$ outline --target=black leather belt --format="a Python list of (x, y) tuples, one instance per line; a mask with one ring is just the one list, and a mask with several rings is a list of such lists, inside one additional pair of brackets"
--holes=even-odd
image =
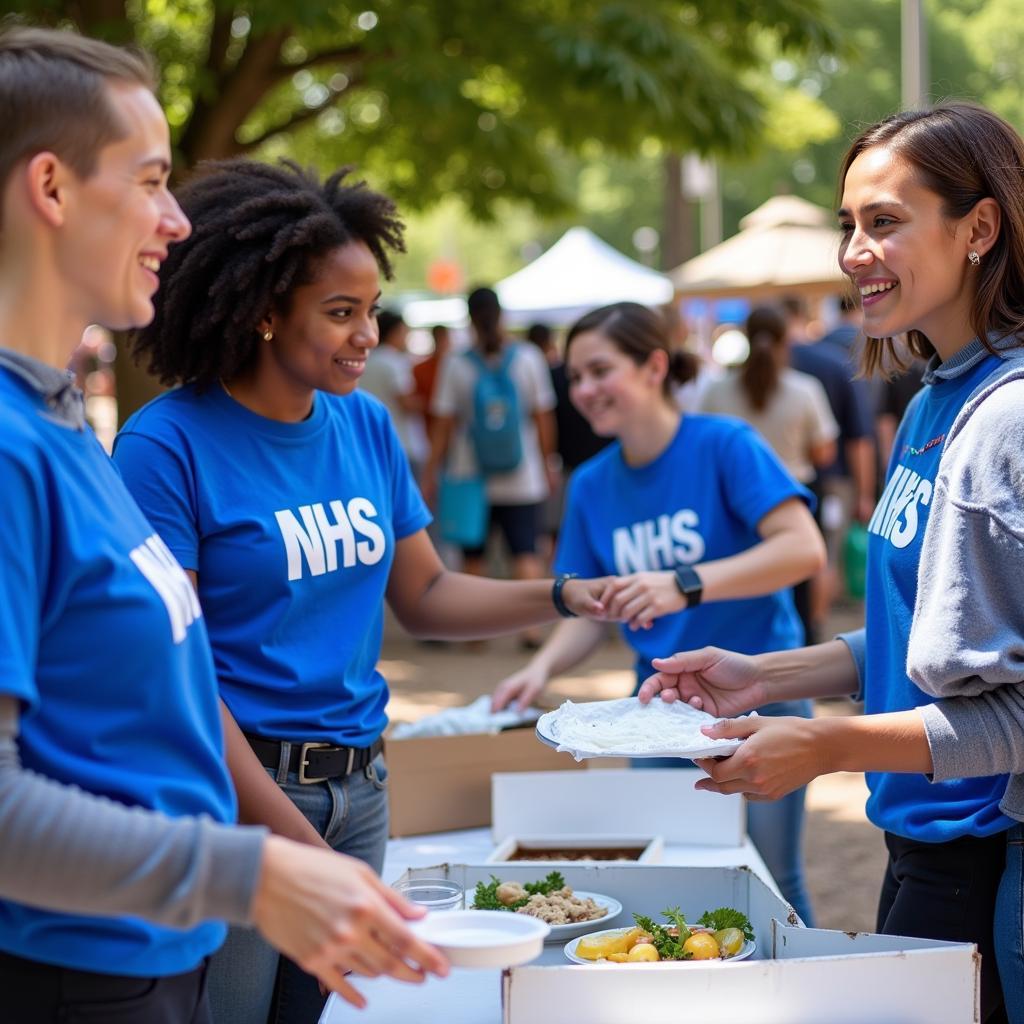
[[(289, 771), (298, 773), (300, 783), (315, 783), (334, 778), (342, 778), (366, 767), (384, 748), (384, 741), (379, 737), (371, 746), (362, 748), (341, 746), (315, 742), (291, 743), (287, 766)], [(279, 768), (282, 743), (245, 733), (246, 738), (261, 764), (268, 768), (275, 769)]]

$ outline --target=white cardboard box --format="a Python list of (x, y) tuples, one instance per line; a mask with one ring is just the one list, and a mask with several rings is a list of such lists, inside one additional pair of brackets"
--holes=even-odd
[[(613, 896), (624, 904), (624, 913), (614, 924), (627, 924), (633, 912), (659, 915), (662, 908), (678, 904), (691, 921), (704, 910), (726, 905), (742, 910), (752, 919), (758, 948), (750, 959), (735, 963), (708, 963), (575, 966), (565, 959), (561, 943), (548, 944), (537, 962), (501, 974), (501, 1010), (482, 978), (462, 971), (448, 981), (409, 993), (419, 1020), (460, 1020), (513, 1024), (620, 1024), (641, 1018), (645, 1024), (678, 1024), (682, 1020), (711, 1024), (955, 1024), (970, 1024), (979, 1020), (979, 962), (974, 945), (809, 929), (783, 922), (797, 920), (788, 905), (751, 872), (743, 868), (595, 865), (560, 868), (570, 886)], [(423, 871), (456, 879), (471, 892), (477, 881), (486, 881), (492, 869), (487, 866), (448, 865)], [(525, 882), (543, 876), (545, 867), (519, 864), (513, 875)]]
[(740, 796), (723, 796), (693, 789), (695, 782), (706, 775), (698, 769), (625, 770), (590, 772), (535, 772), (495, 773), (492, 777), (492, 837), (497, 845), (508, 836), (539, 836), (600, 835), (611, 840), (620, 836), (661, 836), (667, 844), (741, 846), (745, 836), (745, 804)]
[(523, 848), (530, 851), (543, 851), (575, 849), (589, 850), (596, 853), (602, 850), (638, 850), (638, 856), (631, 860), (603, 860), (594, 856), (593, 861), (623, 865), (634, 864), (656, 864), (661, 862), (665, 844), (660, 836), (639, 837), (627, 835), (618, 835), (611, 837), (604, 835), (527, 835), (513, 834), (505, 837), (485, 860), (489, 864), (515, 867), (527, 863), (545, 865), (552, 869), (583, 863), (579, 858), (555, 860), (512, 859), (518, 848)]

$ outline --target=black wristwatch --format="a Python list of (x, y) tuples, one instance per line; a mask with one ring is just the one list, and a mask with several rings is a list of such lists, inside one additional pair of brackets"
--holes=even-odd
[(570, 609), (565, 603), (562, 592), (566, 582), (572, 579), (578, 578), (578, 573), (565, 573), (557, 576), (554, 581), (551, 594), (553, 604), (559, 615), (564, 618), (577, 617), (577, 614)]
[(675, 582), (680, 592), (686, 600), (685, 608), (689, 609), (695, 607), (701, 603), (703, 587), (701, 578), (695, 569), (690, 566), (677, 566), (674, 571)]

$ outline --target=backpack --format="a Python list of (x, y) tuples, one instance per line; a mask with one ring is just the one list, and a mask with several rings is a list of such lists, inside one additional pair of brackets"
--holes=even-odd
[(478, 370), (473, 395), (473, 413), (468, 429), (480, 471), (485, 475), (509, 472), (520, 464), (523, 455), (519, 393), (509, 370), (515, 355), (514, 347), (506, 346), (498, 366), (490, 366), (475, 349), (465, 353)]

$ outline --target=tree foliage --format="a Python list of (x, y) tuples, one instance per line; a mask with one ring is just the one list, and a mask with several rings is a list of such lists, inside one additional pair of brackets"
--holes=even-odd
[(498, 197), (526, 200), (543, 213), (565, 206), (552, 160), (558, 150), (580, 151), (596, 139), (612, 154), (633, 154), (650, 137), (677, 151), (743, 153), (760, 137), (766, 100), (757, 82), (767, 40), (777, 52), (830, 51), (837, 42), (819, 0), (529, 0), (496, 6), (483, 0), (367, 0), (326, 4), (319, 0), (250, 0), (246, 5), (220, 0), (21, 0), (16, 9), (34, 21), (74, 25), (91, 34), (138, 41), (156, 54), (163, 68), (161, 90), (182, 168), (201, 160), (240, 154), (274, 156), (286, 153), (324, 166), (355, 162), (405, 207), (425, 207), (440, 197), (458, 195), (475, 215), (487, 215)]

